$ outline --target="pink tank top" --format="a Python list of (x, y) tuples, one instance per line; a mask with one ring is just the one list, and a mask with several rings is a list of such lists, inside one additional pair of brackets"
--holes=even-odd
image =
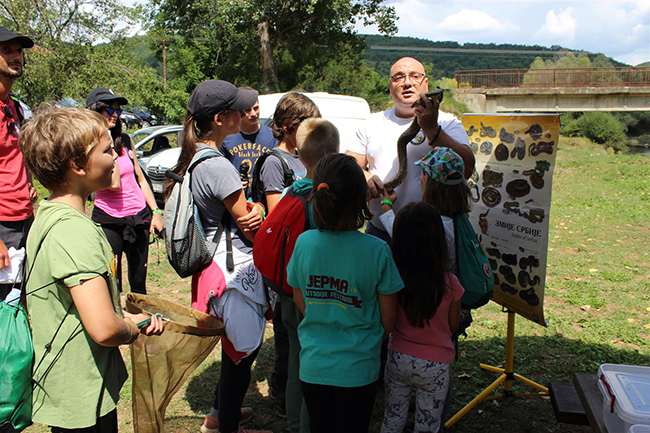
[(124, 147), (122, 155), (117, 158), (117, 162), (120, 172), (120, 181), (121, 185), (120, 189), (114, 191), (109, 189), (97, 191), (95, 201), (95, 205), (112, 217), (119, 218), (134, 215), (141, 211), (146, 206), (146, 202), (135, 175), (133, 161), (129, 155), (131, 151)]

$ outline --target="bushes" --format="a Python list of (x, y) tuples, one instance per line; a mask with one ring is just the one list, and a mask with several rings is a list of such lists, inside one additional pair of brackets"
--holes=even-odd
[(587, 137), (592, 141), (599, 144), (603, 144), (607, 147), (612, 147), (615, 152), (621, 151), (626, 149), (625, 143), (626, 137), (625, 128), (623, 124), (614, 117), (611, 113), (605, 112), (587, 112), (578, 118), (572, 126), (581, 132), (583, 136)]
[(560, 115), (561, 126), (560, 133), (561, 135), (567, 137), (575, 137), (582, 136), (582, 133), (578, 126), (577, 121), (581, 114), (582, 113), (571, 112), (567, 112)]

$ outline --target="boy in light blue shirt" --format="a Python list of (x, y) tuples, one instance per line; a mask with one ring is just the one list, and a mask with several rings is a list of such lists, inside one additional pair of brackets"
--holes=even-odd
[[(286, 399), (287, 421), (292, 433), (300, 432), (309, 433), (309, 420), (301, 389), (299, 377), (299, 357), (301, 348), (298, 336), (297, 328), (303, 317), (292, 297), (282, 295), (281, 300), (281, 310), (282, 318), (288, 333), (290, 346)], [(332, 123), (321, 118), (308, 118), (301, 123), (296, 134), (296, 141), (299, 158), (306, 168), (306, 177), (296, 180), (293, 184), (294, 192), (307, 197), (311, 194), (313, 183), (312, 177), (314, 168), (320, 159), (329, 154), (338, 153), (340, 140), (338, 131)], [(316, 228), (313, 216), (313, 210), (310, 200), (309, 207), (310, 228)], [(282, 198), (287, 193), (285, 189)]]

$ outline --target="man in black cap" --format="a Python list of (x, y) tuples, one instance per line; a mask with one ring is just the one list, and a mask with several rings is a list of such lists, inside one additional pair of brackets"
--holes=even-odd
[(0, 301), (3, 301), (11, 289), (21, 263), (19, 250), (24, 247), (26, 236), (33, 219), (33, 211), (32, 202), (38, 198), (31, 181), (31, 177), (25, 168), (22, 154), (18, 146), (18, 136), (23, 116), (22, 109), (18, 103), (9, 96), (14, 80), (22, 76), (25, 62), (24, 49), (34, 47), (33, 41), (25, 36), (20, 36), (5, 28), (0, 27), (0, 189)]

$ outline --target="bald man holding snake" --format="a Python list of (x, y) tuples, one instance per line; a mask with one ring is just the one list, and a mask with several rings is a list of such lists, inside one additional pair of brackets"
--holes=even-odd
[(354, 157), (364, 171), (371, 196), (370, 209), (375, 216), (367, 226), (366, 232), (388, 241), (390, 239), (378, 217), (381, 213), (380, 195), (386, 194), (386, 189), (395, 188), (397, 199), (394, 204), (394, 212), (398, 211), (400, 207), (411, 201), (419, 201), (422, 195), (420, 184), (421, 171), (414, 166), (415, 161), (421, 159), (434, 147), (449, 147), (464, 159), (466, 179), (473, 173), (475, 161), (463, 125), (453, 114), (438, 111), (442, 94), (425, 96), (429, 89), (429, 84), (424, 67), (421, 62), (409, 57), (400, 58), (391, 68), (389, 84), (390, 94), (396, 106), (386, 111), (372, 114), (366, 122), (357, 132), (357, 141), (350, 144), (346, 153)]

